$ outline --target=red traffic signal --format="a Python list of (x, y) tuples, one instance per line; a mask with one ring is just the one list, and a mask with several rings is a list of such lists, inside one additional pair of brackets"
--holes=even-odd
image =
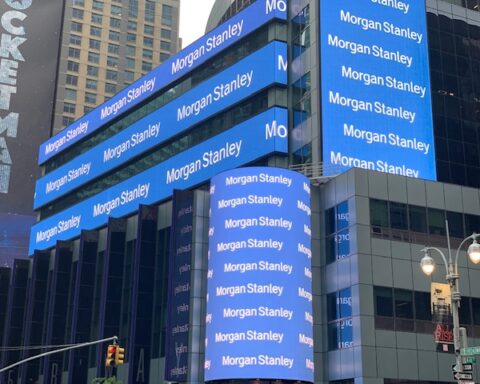
[(115, 365), (116, 356), (117, 352), (117, 346), (115, 345), (108, 345), (107, 350), (106, 358), (105, 362), (105, 366), (108, 367), (114, 367)]

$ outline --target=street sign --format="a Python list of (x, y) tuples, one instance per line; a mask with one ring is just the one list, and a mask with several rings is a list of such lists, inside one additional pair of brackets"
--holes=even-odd
[(458, 384), (475, 384), (475, 382), (473, 381), (462, 380), (458, 381)]
[(454, 375), (453, 374), (455, 380), (472, 380), (473, 378), (473, 377), (472, 373), (469, 373), (455, 372)]
[(472, 357), (462, 356), (462, 362), (465, 364), (473, 364), (477, 362), (476, 358), (474, 357)]
[(461, 348), (461, 355), (471, 355), (469, 356), (476, 355), (480, 355), (480, 347), (476, 346), (477, 347), (473, 347)]
[(473, 365), (468, 363), (466, 364), (462, 364), (462, 371), (464, 372), (468, 372), (473, 370)]

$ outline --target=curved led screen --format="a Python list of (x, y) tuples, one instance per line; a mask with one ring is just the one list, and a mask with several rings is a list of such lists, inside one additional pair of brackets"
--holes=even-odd
[(311, 221), (309, 180), (301, 174), (284, 169), (253, 167), (232, 170), (216, 176), (211, 181), (207, 307), (206, 323), (205, 380), (256, 378), (313, 381), (313, 333), (311, 279)]

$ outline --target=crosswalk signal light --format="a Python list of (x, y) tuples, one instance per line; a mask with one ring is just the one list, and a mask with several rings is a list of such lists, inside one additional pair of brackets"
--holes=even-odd
[(115, 361), (115, 365), (119, 365), (124, 364), (125, 352), (125, 348), (123, 348), (119, 346), (116, 347)]
[(107, 353), (105, 362), (105, 366), (108, 367), (114, 367), (116, 364), (116, 356), (118, 348), (116, 345), (108, 345), (107, 349)]

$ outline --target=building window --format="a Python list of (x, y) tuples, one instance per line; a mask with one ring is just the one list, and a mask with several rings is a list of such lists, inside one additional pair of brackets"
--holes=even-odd
[(113, 54), (119, 54), (119, 45), (110, 43), (108, 45), (108, 53)]
[(325, 213), (326, 248), (326, 260), (328, 264), (347, 257), (350, 253), (350, 243), (348, 201), (344, 201), (336, 206), (327, 210)]
[(170, 58), (170, 54), (168, 53), (160, 52), (159, 58), (161, 63), (165, 62), (167, 60)]
[(120, 19), (112, 18), (110, 20), (110, 27), (118, 29), (122, 28), (121, 27), (121, 21)]
[(67, 127), (68, 126), (74, 122), (74, 118), (67, 116), (62, 116), (62, 123), (63, 127)]
[(112, 3), (111, 8), (111, 14), (117, 16), (121, 16), (122, 12), (122, 7), (117, 5), (113, 5)]
[(311, 7), (307, 6), (292, 19), (292, 27), (293, 57), (299, 57), (310, 45), (310, 8)]
[(152, 35), (153, 37), (154, 31), (154, 27), (150, 25), (144, 25), (144, 34), (148, 35)]
[(95, 104), (96, 102), (96, 94), (88, 92), (86, 92), (85, 95), (85, 102), (92, 104)]
[(127, 45), (126, 48), (126, 55), (131, 56), (135, 56), (136, 50), (137, 49), (133, 46)]
[(92, 13), (91, 18), (91, 22), (94, 23), (98, 24), (102, 24), (103, 16), (100, 14)]
[(173, 9), (171, 6), (163, 4), (162, 7), (162, 24), (168, 25), (172, 25), (173, 19)]
[(153, 47), (153, 39), (149, 37), (144, 37), (143, 40), (144, 46), (149, 47)]
[(116, 57), (108, 56), (107, 59), (107, 66), (112, 67), (118, 67), (118, 58)]
[(136, 36), (135, 34), (127, 33), (127, 41), (130, 42), (135, 42), (136, 40)]
[(73, 22), (71, 22), (71, 31), (73, 32), (77, 32), (81, 33), (82, 31), (82, 27), (83, 27), (81, 23)]
[(101, 35), (101, 28), (92, 26), (90, 28), (90, 35), (98, 37), (102, 36)]
[(81, 44), (81, 37), (76, 35), (70, 35), (70, 39), (69, 41), (71, 45), (75, 45), (80, 46)]
[(149, 59), (153, 59), (153, 51), (148, 49), (143, 49), (143, 57)]
[(142, 61), (142, 71), (146, 72), (151, 71), (152, 67), (152, 63), (148, 62)]
[(90, 39), (89, 42), (89, 48), (92, 49), (100, 50), (101, 46), (101, 41), (93, 39)]
[(119, 41), (120, 39), (120, 33), (115, 31), (111, 31), (110, 29), (109, 34), (109, 39), (113, 41)]
[(66, 100), (76, 101), (77, 93), (77, 91), (73, 89), (66, 88), (64, 94), (65, 101)]
[(106, 93), (115, 94), (116, 92), (116, 84), (106, 83), (105, 84), (105, 91)]
[(82, 20), (84, 15), (84, 11), (80, 9), (73, 8), (72, 11), (72, 17), (77, 19), (81, 19)]
[(64, 103), (64, 107), (63, 109), (65, 113), (75, 114), (75, 108), (76, 110), (75, 104), (70, 103), (66, 102)]
[(160, 48), (161, 50), (170, 51), (171, 49), (171, 43), (168, 41), (161, 40), (160, 44)]
[(66, 84), (70, 85), (74, 85), (74, 86), (78, 85), (78, 77), (74, 75), (67, 74), (66, 77)]
[(97, 0), (93, 0), (92, 8), (95, 10), (103, 11), (103, 5), (104, 5), (102, 1)]
[(136, 18), (138, 15), (138, 0), (129, 0), (129, 17)]
[(135, 73), (133, 72), (127, 71), (126, 70), (124, 74), (125, 76), (125, 80), (126, 80), (130, 82), (134, 80), (135, 78)]
[(172, 34), (171, 30), (166, 29), (162, 28), (161, 31), (161, 38), (167, 39), (171, 40), (171, 36)]
[(128, 19), (127, 25), (127, 29), (132, 31), (136, 31), (137, 27), (137, 23), (135, 21), (129, 20)]
[(130, 58), (126, 58), (126, 67), (132, 69), (136, 68), (135, 67), (135, 60)]
[(98, 77), (99, 69), (99, 68), (94, 66), (88, 65), (87, 68), (87, 75), (94, 77)]
[(98, 64), (99, 63), (100, 55), (97, 53), (93, 52), (89, 52), (88, 55), (88, 61), (92, 63)]
[(75, 58), (79, 59), (80, 57), (80, 49), (71, 47), (69, 47), (69, 51), (68, 53), (69, 57)]
[(83, 7), (84, 5), (84, 0), (73, 0), (73, 6), (79, 6)]
[(107, 80), (116, 81), (118, 80), (118, 72), (116, 71), (108, 70), (107, 68), (106, 73), (106, 78)]
[(147, 0), (145, 4), (145, 21), (154, 23), (153, 22), (155, 21), (155, 3)]
[(86, 79), (86, 88), (88, 89), (92, 89), (96, 90), (97, 88), (97, 80), (91, 79)]
[(67, 63), (67, 69), (68, 71), (77, 72), (79, 71), (79, 64), (78, 62), (70, 61), (70, 59)]
[(328, 342), (329, 350), (349, 348), (353, 346), (353, 335), (352, 312), (352, 299), (351, 288), (347, 288), (337, 292), (331, 293), (327, 295), (327, 308), (328, 330)]
[[(410, 290), (387, 287), (374, 286), (374, 297), (375, 327), (381, 329), (394, 330), (398, 331), (431, 333), (433, 330), (430, 292), (419, 292)], [(471, 325), (472, 321), (470, 314), (470, 305), (471, 299), (467, 297), (462, 297), (462, 307), (465, 307), (460, 324)]]
[(93, 109), (93, 107), (88, 106), (84, 106), (83, 111), (84, 109), (84, 114), (86, 114), (92, 111)]

